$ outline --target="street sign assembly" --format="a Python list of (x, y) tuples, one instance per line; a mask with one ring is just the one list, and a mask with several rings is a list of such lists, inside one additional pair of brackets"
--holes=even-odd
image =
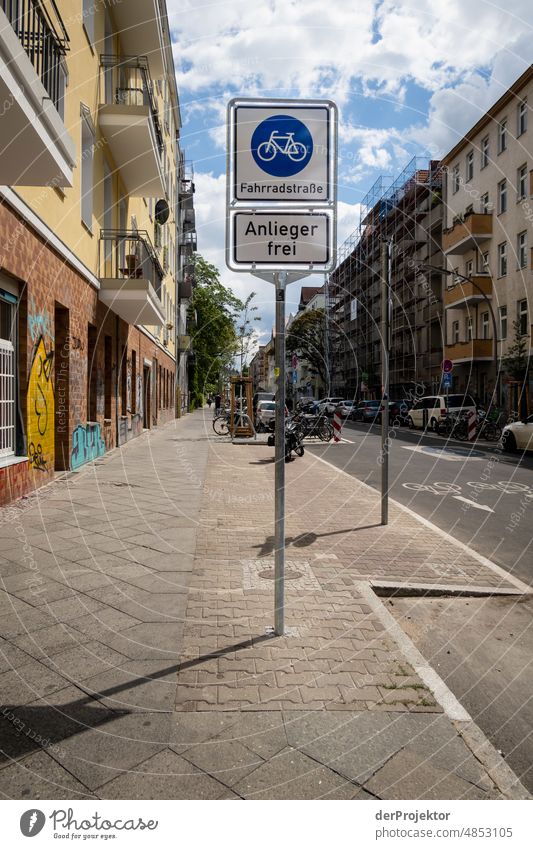
[(444, 389), (448, 389), (452, 388), (453, 378), (452, 373), (450, 372), (444, 372), (442, 381)]
[[(232, 271), (247, 272), (272, 282), (276, 289), (275, 320), (275, 374), (276, 381), (274, 538), (275, 546), (274, 615), (274, 634), (284, 634), (285, 527), (285, 331), (285, 296), (287, 283), (314, 273), (332, 271), (335, 262), (336, 230), (337, 108), (331, 101), (305, 100), (276, 100), (235, 98), (228, 105), (226, 253), (226, 263)], [(297, 382), (297, 370), (292, 373), (293, 384)]]
[(301, 273), (327, 272), (334, 267), (336, 232), (336, 160), (337, 112), (335, 104), (329, 101), (268, 100), (237, 98), (228, 104), (227, 206), (226, 261), (230, 270), (257, 273), (264, 277), (265, 272), (282, 271)]

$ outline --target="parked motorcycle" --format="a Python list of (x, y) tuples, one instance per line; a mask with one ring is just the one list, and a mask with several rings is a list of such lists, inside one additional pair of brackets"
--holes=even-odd
[[(302, 441), (303, 437), (298, 422), (293, 419), (287, 419), (285, 427), (285, 462), (289, 462), (293, 459), (292, 455), (293, 453), (300, 457), (304, 455), (305, 451)], [(269, 424), (269, 428), (271, 432), (268, 437), (267, 444), (272, 447), (275, 446), (275, 420), (273, 419)]]

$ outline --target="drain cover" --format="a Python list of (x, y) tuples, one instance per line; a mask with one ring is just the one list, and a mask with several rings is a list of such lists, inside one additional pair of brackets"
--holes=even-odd
[[(285, 571), (285, 580), (296, 580), (300, 579), (303, 575), (303, 573), (289, 569)], [(271, 580), (275, 580), (275, 573), (273, 569), (269, 569), (259, 573), (259, 577), (263, 579)]]

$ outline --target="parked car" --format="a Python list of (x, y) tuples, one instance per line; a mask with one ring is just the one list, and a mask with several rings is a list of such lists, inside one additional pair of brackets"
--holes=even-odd
[(336, 407), (345, 400), (341, 397), (329, 397), (321, 399), (317, 402), (318, 406), (318, 412), (323, 413), (327, 415), (333, 415)]
[(253, 397), (253, 411), (255, 416), (259, 402), (264, 401), (275, 401), (275, 394), (267, 392), (256, 392)]
[[(391, 425), (408, 425), (408, 417), (411, 406), (408, 401), (400, 400), (389, 401), (389, 421)], [(381, 421), (381, 414), (379, 418)]]
[(366, 401), (359, 402), (351, 414), (351, 418), (355, 421), (359, 421), (367, 423), (374, 422), (379, 417), (381, 408), (381, 401), (377, 400), (364, 400)]
[(473, 399), (470, 395), (462, 394), (451, 394), (448, 396), (425, 396), (420, 398), (415, 401), (408, 415), (408, 424), (410, 428), (429, 428), (436, 431), (439, 420), (445, 417), (448, 413), (457, 414), (462, 412), (467, 413), (471, 411), (476, 412), (476, 405)]
[(506, 451), (513, 452), (518, 450), (523, 451), (533, 451), (533, 415), (531, 415), (523, 421), (516, 421), (505, 426), (502, 433), (503, 446)]
[(255, 427), (257, 431), (260, 431), (268, 429), (269, 424), (275, 417), (276, 403), (272, 400), (263, 400), (258, 402), (255, 417)]
[(357, 406), (357, 402), (350, 400), (344, 400), (337, 406), (336, 411), (340, 412), (340, 415), (344, 418), (349, 418), (354, 410)]

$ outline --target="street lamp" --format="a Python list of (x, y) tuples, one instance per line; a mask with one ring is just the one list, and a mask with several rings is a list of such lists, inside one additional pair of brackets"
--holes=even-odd
[(495, 377), (494, 396), (496, 405), (499, 405), (499, 379), (498, 356), (498, 340), (497, 323), (492, 304), (486, 294), (478, 284), (470, 277), (459, 273), (451, 269), (446, 269), (424, 263), (417, 267), (422, 270), (426, 269), (431, 270), (447, 275), (452, 275), (458, 282), (454, 285), (446, 287), (447, 291), (451, 291), (458, 286), (461, 286), (461, 281), (465, 281), (471, 285), (479, 292), (486, 304), (492, 319), (493, 331), (493, 356), (495, 372)]

